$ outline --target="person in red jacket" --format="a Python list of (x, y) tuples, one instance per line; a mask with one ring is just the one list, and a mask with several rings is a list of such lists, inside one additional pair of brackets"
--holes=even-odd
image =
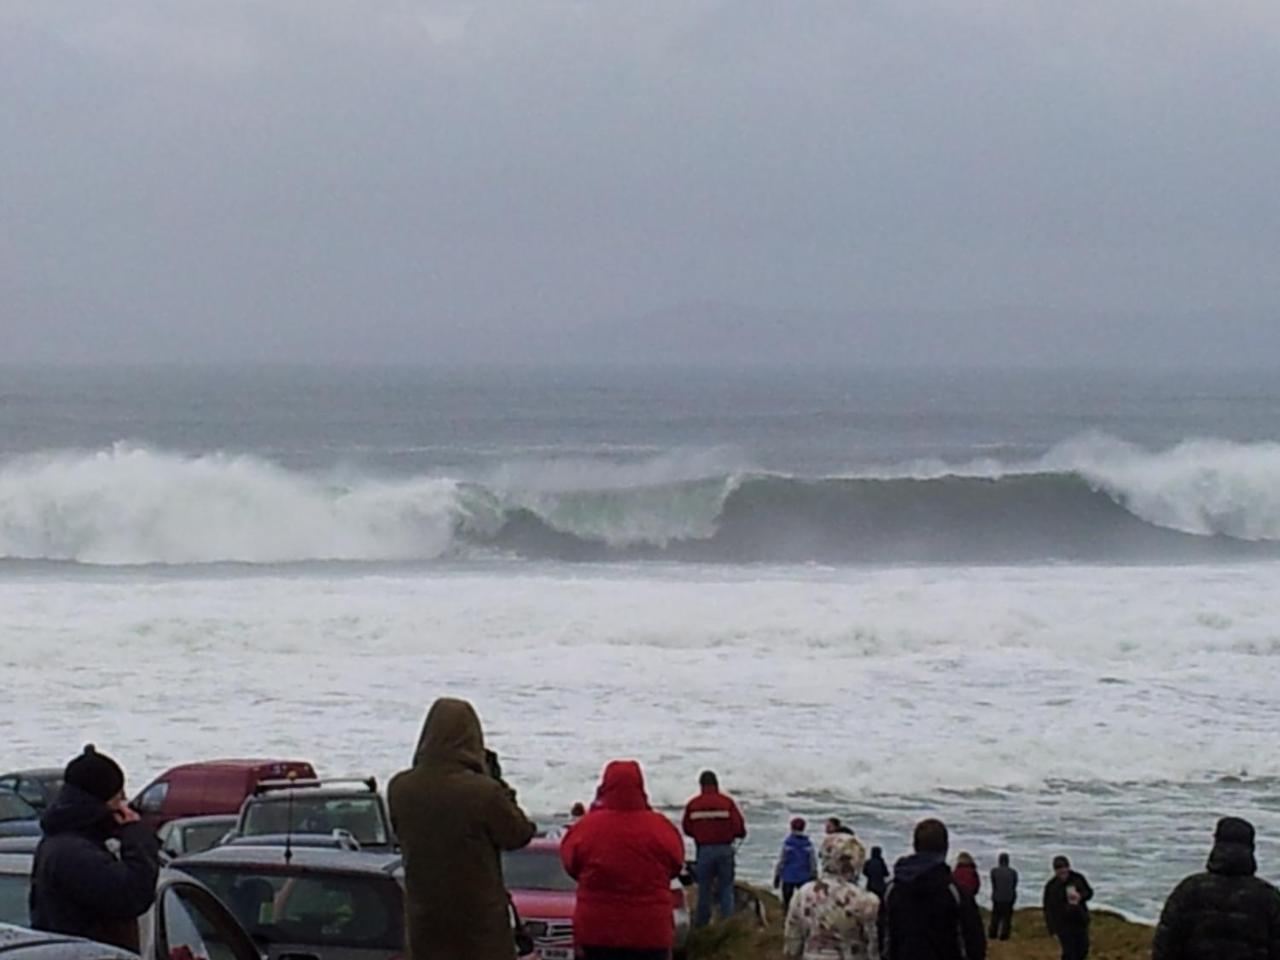
[(729, 919), (734, 910), (735, 841), (745, 838), (746, 830), (742, 815), (733, 799), (720, 792), (717, 775), (708, 769), (699, 776), (701, 793), (688, 802), (683, 817), (683, 831), (695, 842), (697, 849), (695, 868), (698, 890), (695, 926), (701, 927), (710, 923), (713, 893), (723, 921)]
[(967, 852), (961, 852), (957, 858), (956, 864), (952, 871), (954, 884), (963, 892), (976, 899), (981, 886), (980, 876), (974, 858)]
[(674, 924), (671, 882), (684, 868), (684, 846), (677, 829), (665, 816), (649, 808), (640, 764), (632, 760), (614, 760), (606, 766), (599, 791), (590, 811), (567, 832), (559, 849), (566, 872), (578, 882), (573, 924), (575, 947), (581, 960), (666, 960), (673, 946)]

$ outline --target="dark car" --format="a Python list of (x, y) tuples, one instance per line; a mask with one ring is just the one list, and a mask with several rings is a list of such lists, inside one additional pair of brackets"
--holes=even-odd
[[(161, 882), (157, 892), (156, 905), (146, 918), (142, 960), (175, 960), (188, 957), (203, 960), (261, 960), (261, 955), (244, 930), (221, 903), (206, 889), (188, 878), (171, 878)], [(0, 956), (5, 960), (139, 960), (138, 956), (128, 951), (78, 938), (32, 930), (16, 925), (0, 924)]]
[(42, 832), (39, 823), (39, 812), (17, 794), (10, 791), (0, 791), (0, 837), (37, 836)]
[(170, 859), (205, 851), (219, 844), (235, 828), (238, 818), (235, 814), (182, 818), (170, 821), (162, 826), (157, 835), (161, 848), (162, 855)]
[(342, 831), (354, 838), (362, 850), (389, 851), (397, 847), (385, 799), (378, 793), (376, 779), (358, 780), (303, 781), (299, 780), (266, 782), (258, 785), (241, 807), (235, 835), (241, 837), (302, 833), (319, 835)]
[(328, 960), (390, 960), (403, 954), (404, 938), (401, 859), (398, 855), (305, 847), (229, 845), (171, 862), (162, 877), (188, 875), (203, 884), (223, 902), (271, 960), (289, 954), (316, 956)]
[(63, 781), (63, 770), (59, 768), (40, 768), (11, 772), (0, 776), (0, 789), (16, 793), (38, 811), (43, 811), (53, 800), (61, 789)]

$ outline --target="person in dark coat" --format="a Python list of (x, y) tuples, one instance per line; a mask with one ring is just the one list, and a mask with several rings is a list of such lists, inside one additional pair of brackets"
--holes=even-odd
[[(90, 745), (65, 767), (63, 788), (40, 819), (44, 835), (35, 852), (29, 903), (32, 927), (43, 931), (86, 938), (136, 952), (139, 948), (138, 920), (154, 903), (159, 867), (159, 848), (155, 835), (140, 822), (140, 816), (125, 803), (124, 773), (116, 762)], [(109, 839), (119, 842), (118, 858), (106, 847)]]
[(812, 842), (806, 833), (807, 822), (801, 817), (794, 817), (790, 823), (790, 832), (784, 842), (774, 873), (774, 888), (781, 888), (784, 915), (789, 906), (794, 892), (807, 883), (817, 878), (817, 857)]
[(407, 960), (512, 960), (514, 945), (509, 902), (502, 875), (501, 851), (523, 848), (533, 838), (536, 829), (517, 804), (514, 792), (497, 776), (493, 761), (487, 760), (480, 721), (469, 702), (442, 697), (429, 710), (415, 755), (413, 767), (396, 775), (389, 784), (388, 797), (393, 826), (402, 847), (405, 872), (406, 951)]
[(1007, 941), (1011, 934), (1013, 917), (1017, 896), (1018, 872), (1010, 866), (1010, 858), (1008, 853), (1000, 853), (997, 865), (990, 873), (992, 906), (989, 936), (991, 940)]
[(1085, 877), (1073, 870), (1067, 857), (1058, 855), (1053, 861), (1054, 876), (1046, 884), (1043, 897), (1043, 907), (1046, 926), (1050, 934), (1059, 940), (1062, 960), (1086, 960), (1090, 949), (1089, 934), (1090, 917), (1087, 903), (1093, 898), (1093, 891)]
[(1256, 876), (1257, 866), (1254, 855), (1255, 828), (1247, 821), (1229, 816), (1218, 821), (1206, 871), (1184, 879), (1166, 901), (1154, 939), (1152, 960), (1276, 960), (1280, 955), (1280, 890)]
[(671, 882), (684, 867), (684, 845), (678, 830), (664, 815), (651, 809), (645, 791), (642, 769), (635, 760), (618, 760), (607, 764), (593, 809), (568, 831), (561, 843), (560, 854), (566, 872), (578, 882), (573, 921), (575, 948), (581, 960), (667, 960), (675, 940)]
[(883, 900), (888, 883), (890, 872), (887, 864), (884, 859), (881, 847), (873, 845), (869, 858), (863, 868), (863, 873), (866, 879), (867, 890)]
[(928, 818), (916, 826), (913, 843), (915, 853), (896, 861), (892, 883), (888, 886), (883, 904), (884, 944), (883, 955), (890, 960), (986, 960), (986, 939), (980, 912), (974, 899), (958, 888), (946, 860), (949, 842), (947, 829), (941, 821)]

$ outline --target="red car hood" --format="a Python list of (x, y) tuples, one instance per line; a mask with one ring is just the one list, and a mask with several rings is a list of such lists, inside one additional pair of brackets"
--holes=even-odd
[(535, 890), (511, 890), (510, 893), (521, 919), (564, 920), (572, 920), (576, 899), (575, 892), (566, 892)]

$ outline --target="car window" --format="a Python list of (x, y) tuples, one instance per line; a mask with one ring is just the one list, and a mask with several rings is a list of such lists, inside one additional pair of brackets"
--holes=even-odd
[(229, 827), (225, 824), (200, 824), (184, 827), (182, 851), (187, 854), (202, 852), (218, 845), (222, 839), (229, 831)]
[(33, 806), (42, 806), (46, 801), (44, 789), (40, 782), (29, 778), (23, 778), (18, 781), (17, 792), (19, 796)]
[(160, 913), (165, 951), (166, 960), (245, 960), (259, 955), (258, 950), (246, 937), (246, 931), (236, 929), (225, 909), (206, 892), (197, 890), (190, 884), (174, 885), (164, 890)]
[(32, 806), (16, 794), (10, 791), (0, 791), (0, 821), (13, 820), (28, 820), (37, 818), (37, 813)]
[(183, 869), (208, 886), (255, 939), (269, 943), (345, 947), (398, 951), (403, 945), (402, 901), (398, 885), (390, 877), (314, 873), (252, 872), (190, 864)]
[(336, 829), (347, 831), (362, 845), (387, 845), (388, 838), (379, 799), (375, 794), (356, 797), (294, 797), (292, 803), (285, 799), (259, 800), (247, 808), (241, 834), (248, 836), (291, 833), (311, 833), (330, 834)]
[(30, 883), (28, 877), (20, 874), (0, 874), (0, 923), (6, 923), (24, 927), (29, 925), (29, 911), (28, 900)]
[(522, 850), (504, 853), (502, 859), (505, 884), (510, 890), (541, 890), (563, 892), (576, 891), (576, 883), (564, 870), (558, 850)]
[(163, 808), (164, 801), (169, 791), (169, 782), (160, 782), (150, 785), (138, 798), (137, 807), (143, 813), (160, 813)]

